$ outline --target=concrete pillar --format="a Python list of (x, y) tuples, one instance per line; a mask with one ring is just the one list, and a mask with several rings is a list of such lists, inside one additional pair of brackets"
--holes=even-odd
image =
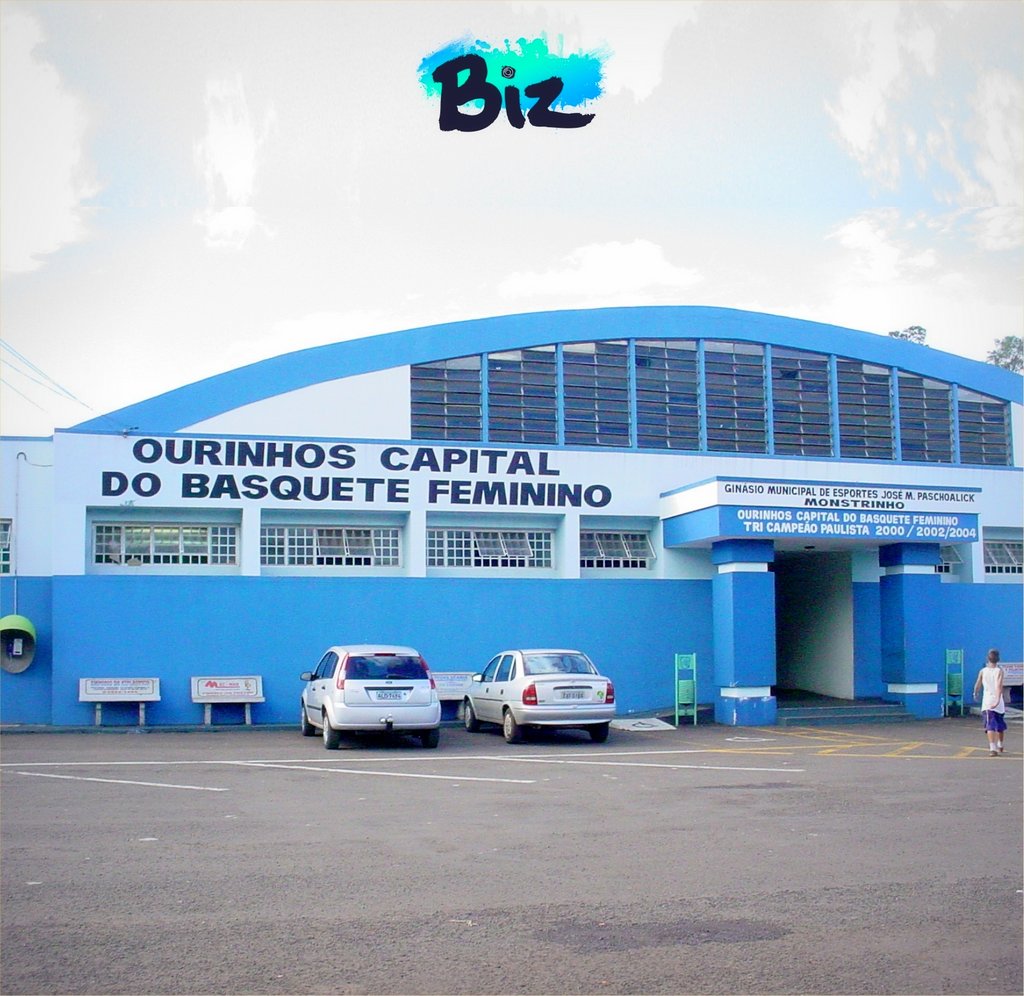
[(944, 653), (939, 631), (941, 578), (933, 569), (939, 562), (939, 544), (900, 543), (880, 547), (878, 561), (884, 572), (879, 581), (882, 673), (886, 699), (898, 701), (910, 712), (920, 718), (936, 718), (942, 715), (944, 672)]
[(768, 564), (774, 560), (774, 547), (772, 541), (750, 540), (725, 540), (712, 544), (712, 562), (718, 570), (712, 581), (714, 652), (714, 684), (719, 688), (714, 710), (716, 722), (728, 725), (773, 725), (776, 721), (776, 701), (771, 692), (776, 679), (775, 619), (774, 575), (768, 571)]

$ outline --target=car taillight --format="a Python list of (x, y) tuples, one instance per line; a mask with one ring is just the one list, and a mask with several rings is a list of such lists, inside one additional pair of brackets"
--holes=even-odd
[(436, 683), (424, 658), (420, 657), (420, 662), (426, 675), (429, 680), (430, 688), (436, 690)]
[(614, 687), (612, 682), (608, 680), (607, 685), (605, 700), (605, 704), (614, 704)]
[(336, 688), (343, 691), (345, 683), (345, 673), (346, 663), (342, 663), (338, 669), (336, 677)]
[(536, 684), (532, 683), (524, 689), (522, 696), (522, 701), (524, 705), (537, 705), (538, 703)]

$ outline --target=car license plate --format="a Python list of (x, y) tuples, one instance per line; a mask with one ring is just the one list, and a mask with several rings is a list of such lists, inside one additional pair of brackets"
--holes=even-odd
[(563, 691), (561, 695), (562, 699), (584, 699), (587, 697), (587, 693), (585, 689), (575, 689)]
[(399, 691), (378, 691), (376, 695), (377, 701), (400, 701), (403, 697), (403, 692)]

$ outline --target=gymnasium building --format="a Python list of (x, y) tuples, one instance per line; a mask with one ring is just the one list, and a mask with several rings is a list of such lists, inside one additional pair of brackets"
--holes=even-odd
[[(1002, 369), (894, 338), (776, 316), (708, 307), (637, 307), (504, 316), (403, 331), (292, 352), (204, 380), (40, 438), (0, 438), (0, 665), (0, 722), (74, 726), (110, 724), (138, 723), (137, 702), (103, 698), (103, 688), (136, 689), (149, 727), (202, 723), (205, 709), (194, 678), (261, 678), (250, 709), (253, 724), (298, 723), (302, 673), (332, 644), (380, 642), (416, 646), (437, 674), (479, 671), (497, 651), (516, 647), (577, 647), (614, 680), (620, 716), (671, 713), (676, 700), (676, 654), (694, 655), (702, 718), (729, 725), (773, 725), (780, 704), (804, 696), (897, 704), (915, 717), (939, 717), (948, 705), (947, 662), (962, 657), (968, 691), (989, 647), (1000, 647), (1004, 661), (1022, 661), (1022, 461), (1024, 457), (1023, 378)], [(243, 722), (241, 711), (220, 707), (215, 722)]]

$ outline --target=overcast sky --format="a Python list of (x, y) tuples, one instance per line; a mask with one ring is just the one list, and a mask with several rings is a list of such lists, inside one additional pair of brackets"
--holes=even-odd
[[(879, 332), (922, 324), (931, 346), (982, 360), (996, 337), (1021, 333), (1024, 319), (1024, 4), (1009, 2), (572, 2), (556, 3), (312, 2), (3, 2), (0, 106), (0, 316), (3, 434), (41, 435), (239, 365), (308, 346), (441, 322), (542, 310), (624, 305), (695, 304), (751, 309)], [(423, 58), (468, 36), (494, 45), (542, 37), (565, 53), (602, 53), (605, 92), (582, 109), (595, 117), (581, 129), (513, 128), (504, 116), (478, 133), (440, 131), (437, 104), (419, 83)]]

